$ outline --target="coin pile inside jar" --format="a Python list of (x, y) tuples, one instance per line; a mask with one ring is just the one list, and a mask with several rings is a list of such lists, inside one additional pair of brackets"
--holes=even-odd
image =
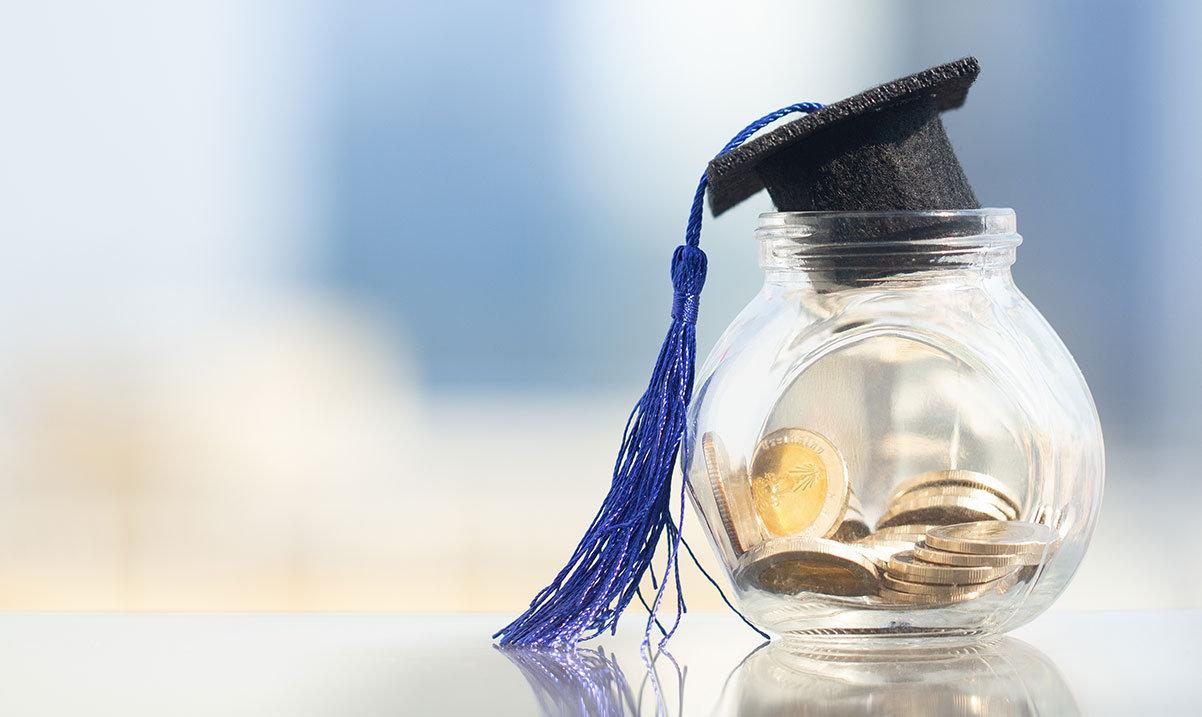
[(1030, 577), (1049, 549), (1056, 545), (1056, 530), (1044, 525), (1014, 520), (985, 520), (930, 528), (913, 549), (896, 553), (889, 558), (884, 571), (879, 596), (889, 602), (915, 604), (938, 604), (972, 599), (991, 591), (1003, 592), (1019, 581)]
[(711, 432), (701, 437), (705, 463), (721, 521), (738, 561), (734, 576), (741, 587), (789, 595), (806, 592), (843, 596), (870, 596), (889, 604), (932, 605), (972, 599), (992, 591), (1002, 592), (1030, 576), (1056, 545), (1058, 534), (1048, 526), (1018, 520), (1022, 502), (1006, 484), (991, 475), (965, 470), (941, 470), (917, 474), (898, 485), (874, 531), (850, 485), (846, 464), (832, 442), (814, 431), (787, 427), (765, 435), (756, 447), (750, 465), (733, 465), (719, 437)]

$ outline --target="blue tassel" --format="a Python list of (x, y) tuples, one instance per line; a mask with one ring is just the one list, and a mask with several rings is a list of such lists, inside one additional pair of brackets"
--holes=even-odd
[[(699, 244), (707, 179), (703, 174), (694, 197), (683, 245), (676, 248), (671, 267), (673, 290), (672, 321), (649, 384), (628, 419), (608, 495), (566, 566), (547, 587), (536, 595), (528, 610), (492, 637), (500, 637), (501, 646), (567, 646), (617, 628), (617, 620), (637, 593), (644, 573), (648, 570), (662, 534), (667, 530), (669, 549), (667, 564), (651, 607), (644, 640), (646, 646), (671, 574), (677, 588), (677, 619), (660, 642), (661, 648), (678, 626), (685, 605), (680, 595), (679, 554), (684, 505), (684, 481), (678, 492), (678, 520), (673, 517), (671, 479), (686, 426), (686, 414), (693, 388), (695, 361), (695, 329), (700, 294), (706, 278), (707, 259)], [(802, 102), (779, 110), (754, 122), (733, 138), (719, 155), (739, 146), (762, 128), (791, 113), (815, 111), (822, 105)]]

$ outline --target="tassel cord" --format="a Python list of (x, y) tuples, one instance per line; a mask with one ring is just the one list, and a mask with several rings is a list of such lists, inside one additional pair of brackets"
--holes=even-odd
[[(675, 533), (669, 552), (667, 565), (649, 615), (642, 646), (645, 653), (648, 649), (652, 631), (665, 590), (669, 572), (674, 572), (678, 599), (678, 610), (672, 626), (659, 642), (659, 648), (663, 648), (678, 628), (684, 608), (681, 594), (678, 555), (681, 542), (685, 505), (685, 486), (686, 478), (682, 476), (679, 492), (679, 516)], [(687, 348), (688, 380), (680, 386), (680, 405), (686, 407), (691, 399), (695, 361), (695, 344), (696, 300), (704, 283), (704, 261), (695, 293), (684, 293), (677, 287), (673, 309), (674, 324), (672, 328), (676, 329), (678, 309), (684, 301), (688, 301), (689, 316), (681, 334), (686, 337)], [(763, 128), (784, 117), (794, 113), (806, 113), (818, 110), (823, 106), (816, 103), (797, 103), (768, 114), (750, 124), (733, 137), (716, 156), (720, 156), (740, 146)], [(677, 249), (677, 258), (682, 248), (689, 247), (698, 251), (704, 212), (704, 200), (708, 183), (708, 172), (703, 172), (695, 192), (685, 233), (685, 245)], [(675, 434), (678, 446), (687, 429), (682, 420), (679, 432)], [(677, 283), (674, 260), (673, 275), (674, 287)], [(731, 606), (743, 621), (749, 623), (745, 617)], [(731, 605), (719, 588), (723, 601)], [(683, 459), (687, 467), (688, 455)]]
[[(608, 494), (569, 560), (551, 583), (536, 594), (527, 611), (496, 633), (501, 646), (564, 645), (616, 630), (618, 618), (636, 595), (643, 575), (650, 570), (653, 582), (655, 573), (650, 564), (665, 529), (669, 555), (652, 604), (642, 645), (648, 655), (650, 636), (672, 575), (677, 594), (677, 616), (658, 644), (661, 650), (679, 626), (684, 609), (678, 560), (685, 506), (685, 480), (682, 476), (676, 505), (678, 517), (674, 519), (671, 480), (686, 430), (687, 409), (692, 396), (696, 358), (696, 324), (699, 298), (706, 278), (707, 258), (699, 245), (707, 177), (703, 173), (693, 199), (683, 244), (675, 249), (671, 269), (673, 288), (672, 321), (647, 388), (627, 419)], [(791, 113), (816, 111), (821, 105), (801, 102), (776, 111), (747, 126), (726, 145), (719, 155), (738, 147), (762, 128)]]

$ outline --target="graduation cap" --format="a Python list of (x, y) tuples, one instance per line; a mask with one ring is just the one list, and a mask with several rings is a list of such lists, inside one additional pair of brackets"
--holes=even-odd
[(939, 113), (961, 106), (980, 69), (976, 59), (969, 57), (890, 82), (808, 114), (711, 160), (707, 171), (710, 205), (715, 217), (766, 187), (778, 211), (868, 211), (974, 209), (980, 207), (946, 135)]
[[(646, 649), (672, 571), (679, 587), (680, 522), (683, 518), (684, 484), (674, 494), (671, 482), (693, 386), (697, 308), (708, 262), (698, 243), (706, 188), (715, 217), (766, 187), (779, 211), (885, 211), (971, 209), (980, 207), (944, 132), (939, 113), (961, 106), (980, 69), (975, 58), (964, 58), (871, 89), (828, 107), (810, 102), (792, 105), (759, 119), (740, 132), (709, 164), (695, 195), (684, 244), (675, 249), (671, 270), (674, 292), (672, 322), (648, 387), (631, 414), (622, 441), (608, 495), (566, 566), (532, 601), (528, 610), (496, 634), (502, 646), (564, 646), (616, 629), (618, 618), (634, 597), (647, 604), (638, 588), (662, 537), (667, 536), (668, 560), (649, 609), (644, 645)], [(807, 113), (757, 138), (754, 133), (793, 113)], [(684, 604), (677, 591), (677, 621), (665, 634), (660, 647), (674, 631)]]

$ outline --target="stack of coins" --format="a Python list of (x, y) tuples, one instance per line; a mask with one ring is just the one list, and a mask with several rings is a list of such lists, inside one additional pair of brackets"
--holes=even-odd
[(989, 592), (1004, 592), (1019, 581), (1030, 577), (1037, 566), (1056, 545), (1058, 536), (1055, 530), (1045, 525), (1011, 520), (988, 520), (929, 528), (913, 550), (899, 552), (891, 556), (884, 571), (879, 596), (889, 602), (905, 604), (941, 604), (972, 599)]
[(937, 526), (984, 520), (1012, 520), (1018, 517), (1020, 502), (1014, 492), (998, 479), (983, 473), (956, 469), (921, 473), (902, 482), (894, 492), (874, 532), (856, 539), (856, 543), (870, 550), (886, 560), (897, 553), (913, 549), (925, 536), (928, 529)]
[(982, 473), (958, 469), (925, 472), (903, 481), (892, 495), (874, 532), (850, 486), (845, 462), (831, 441), (808, 429), (788, 428), (767, 433), (754, 450), (749, 464), (733, 465), (717, 435), (707, 432), (702, 438), (702, 450), (721, 521), (738, 559), (734, 576), (741, 587), (789, 595), (807, 592), (844, 596), (874, 596), (894, 604), (941, 604), (971, 599), (992, 591), (1004, 591), (1031, 574), (1055, 543), (1056, 531), (1043, 525), (1019, 522), (1020, 500), (1002, 481)]

